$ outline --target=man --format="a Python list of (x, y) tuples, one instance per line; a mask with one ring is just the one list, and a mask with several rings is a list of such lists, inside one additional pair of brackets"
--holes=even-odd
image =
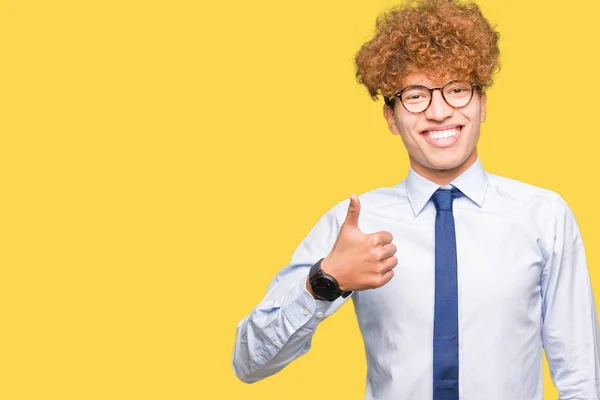
[(356, 55), (357, 76), (373, 97), (384, 96), (384, 115), (391, 132), (401, 137), (411, 159), (408, 177), (394, 187), (377, 189), (341, 202), (325, 213), (294, 252), (290, 264), (276, 275), (262, 301), (239, 323), (233, 357), (234, 372), (244, 382), (253, 382), (274, 374), (310, 349), (311, 339), (320, 322), (352, 297), (365, 345), (368, 366), (366, 399), (542, 400), (542, 347), (546, 352), (553, 378), (561, 399), (600, 400), (600, 346), (596, 308), (579, 227), (567, 203), (555, 192), (485, 172), (476, 151), (481, 125), (486, 116), (486, 93), (498, 64), (498, 36), (475, 4), (457, 4), (451, 0), (424, 0), (392, 10), (378, 20), (377, 33)]

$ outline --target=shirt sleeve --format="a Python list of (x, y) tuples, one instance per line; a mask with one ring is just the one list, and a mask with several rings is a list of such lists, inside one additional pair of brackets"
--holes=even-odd
[(313, 227), (296, 249), (289, 264), (275, 276), (269, 285), (265, 296), (259, 304), (245, 317), (238, 323), (233, 355), (233, 371), (242, 382), (251, 383), (261, 380), (278, 372), (295, 359), (306, 353), (311, 345), (311, 340), (318, 324), (338, 309), (350, 296), (345, 299), (341, 297), (333, 302), (315, 300), (306, 288), (306, 280), (311, 266), (330, 252), (337, 238), (341, 225), (337, 217), (339, 204), (325, 213)]
[(553, 382), (559, 393), (559, 400), (600, 400), (600, 341), (597, 312), (586, 261), (586, 256), (579, 228), (573, 213), (565, 201), (559, 196), (553, 225), (549, 231), (554, 233), (550, 243), (551, 251), (543, 270), (541, 280), (542, 310), (542, 339), (550, 369)]

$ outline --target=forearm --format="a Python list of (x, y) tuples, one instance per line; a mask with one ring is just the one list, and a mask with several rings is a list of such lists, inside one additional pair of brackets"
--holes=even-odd
[(563, 302), (560, 306), (554, 303), (552, 313), (546, 315), (542, 331), (542, 338), (555, 385), (559, 393), (559, 400), (600, 399), (600, 338), (598, 330), (597, 312), (595, 307), (593, 294), (589, 287), (578, 287), (576, 293), (571, 293), (560, 297)]
[(246, 317), (238, 324), (233, 356), (233, 370), (240, 380), (249, 383), (255, 382), (272, 375), (281, 370), (292, 361), (305, 353), (309, 350), (312, 337), (318, 324), (331, 306), (331, 303), (315, 300), (306, 288), (306, 276), (302, 276), (284, 295), (271, 299), (264, 300)]
[(322, 216), (296, 249), (289, 264), (274, 277), (263, 300), (238, 324), (233, 356), (233, 368), (236, 375), (244, 382), (254, 382), (274, 374), (282, 369), (289, 363), (309, 350), (312, 336), (319, 322), (339, 308), (346, 299), (340, 298), (333, 302), (316, 300), (306, 287), (306, 282), (311, 266), (330, 252), (340, 228), (336, 213), (339, 206), (335, 206)]

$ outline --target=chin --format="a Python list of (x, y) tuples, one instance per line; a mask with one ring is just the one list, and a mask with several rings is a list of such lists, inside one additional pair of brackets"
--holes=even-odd
[(461, 166), (469, 157), (460, 157), (453, 156), (449, 157), (433, 157), (429, 161), (431, 162), (424, 164), (429, 168), (435, 170), (452, 170), (457, 168)]

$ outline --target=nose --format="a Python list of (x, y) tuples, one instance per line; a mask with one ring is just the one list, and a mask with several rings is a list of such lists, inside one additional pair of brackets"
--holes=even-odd
[(441, 121), (452, 116), (454, 112), (453, 108), (447, 104), (442, 95), (440, 89), (433, 90), (431, 103), (425, 112), (426, 118), (432, 120)]

